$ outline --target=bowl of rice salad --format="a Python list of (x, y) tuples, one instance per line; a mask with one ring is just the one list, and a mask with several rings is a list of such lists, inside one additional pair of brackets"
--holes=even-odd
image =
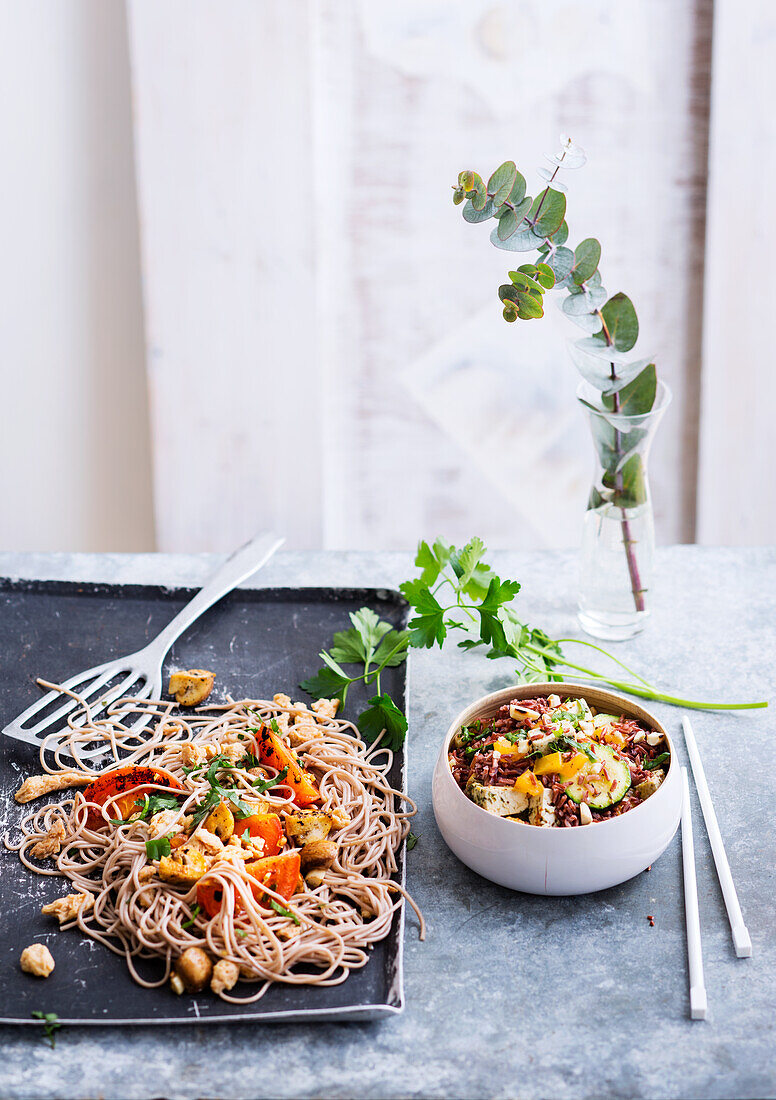
[(454, 719), (443, 741), (433, 777), (433, 803), (436, 820), (446, 844), (468, 867), (494, 882), (524, 892), (547, 895), (570, 895), (590, 892), (618, 885), (649, 867), (665, 851), (679, 824), (682, 792), (680, 770), (671, 739), (653, 715), (622, 695), (590, 686), (567, 683), (537, 683), (504, 689), (474, 701)]

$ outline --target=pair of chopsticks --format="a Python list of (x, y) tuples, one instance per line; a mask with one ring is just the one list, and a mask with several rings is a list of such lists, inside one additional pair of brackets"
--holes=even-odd
[[(684, 715), (682, 724), (693, 774), (727, 911), (737, 957), (752, 957), (752, 944), (743, 917), (694, 733), (689, 718)], [(707, 1019), (707, 997), (704, 980), (691, 811), (687, 768), (682, 767), (683, 795), (681, 820), (685, 905), (690, 984), (690, 1014), (692, 1019)]]

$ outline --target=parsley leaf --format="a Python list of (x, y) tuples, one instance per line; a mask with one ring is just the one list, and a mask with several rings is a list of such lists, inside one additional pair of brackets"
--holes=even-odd
[(388, 694), (384, 693), (370, 698), (368, 708), (358, 716), (357, 724), (366, 742), (370, 744), (376, 740), (385, 729), (386, 733), (380, 745), (396, 752), (404, 742), (408, 726), (407, 719)]
[(436, 643), (441, 647), (447, 635), (447, 628), (444, 619), (445, 611), (438, 601), (421, 579), (417, 579), (400, 584), (400, 590), (410, 604), (418, 613), (409, 623), (409, 644), (416, 648), (432, 648)]
[(344, 699), (351, 681), (349, 677), (343, 673), (337, 673), (329, 667), (324, 667), (313, 676), (301, 682), (299, 686), (306, 692), (316, 698), (335, 698)]
[(413, 850), (417, 844), (420, 837), (419, 835), (415, 835), (414, 833), (410, 831), (407, 836), (406, 845), (407, 851)]
[(273, 787), (282, 783), (286, 776), (288, 771), (288, 766), (285, 766), (275, 777), (265, 780), (257, 779), (252, 785), (258, 794), (262, 794)]
[(424, 541), (419, 542), (415, 565), (422, 569), (421, 580), (424, 585), (431, 586), (435, 584), (445, 566), (449, 563), (454, 551), (454, 547), (446, 544), (441, 540), (435, 540), (433, 547)]
[(269, 899), (269, 904), (274, 911), (281, 915), (289, 918), (297, 925), (301, 924), (299, 917), (273, 899)]
[(146, 853), (149, 860), (158, 860), (170, 854), (171, 850), (170, 837), (165, 836), (146, 841), (145, 846)]
[(192, 911), (192, 915), (190, 919), (184, 922), (182, 922), (181, 927), (185, 929), (190, 927), (194, 925), (196, 919), (200, 913), (201, 909), (198, 903), (193, 906)]
[(561, 752), (572, 750), (583, 754), (593, 761), (597, 759), (591, 748), (587, 745), (568, 735), (562, 734), (548, 744), (546, 753)]
[(40, 1020), (44, 1022), (44, 1033), (49, 1042), (52, 1049), (55, 1049), (55, 1032), (63, 1026), (59, 1021), (58, 1015), (52, 1012), (46, 1013), (39, 1011), (33, 1011), (31, 1014), (32, 1018)]

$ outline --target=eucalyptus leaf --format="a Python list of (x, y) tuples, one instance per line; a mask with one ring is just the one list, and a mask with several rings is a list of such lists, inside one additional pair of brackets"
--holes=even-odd
[(472, 201), (468, 200), (464, 206), (462, 212), (464, 220), (472, 224), (476, 224), (489, 219), (494, 216), (494, 205), (493, 200), (489, 199), (481, 210), (475, 209)]
[(498, 167), (488, 181), (487, 190), (492, 196), (493, 207), (497, 209), (509, 198), (516, 180), (517, 172), (516, 167), (513, 161), (507, 161)]
[(465, 198), (465, 194), (462, 188), (455, 188), (453, 192), (453, 202), (455, 206), (459, 205), (463, 202)]
[(628, 363), (628, 358), (626, 354), (620, 352), (606, 344), (605, 340), (598, 338), (581, 339), (575, 342), (574, 347), (585, 354), (609, 362), (613, 362), (618, 365), (624, 365)]
[(562, 300), (561, 305), (562, 311), (569, 317), (573, 318), (578, 317), (584, 314), (592, 314), (595, 308), (587, 294), (583, 293), (576, 295), (572, 295)]
[[(526, 180), (519, 171), (516, 171), (515, 178), (512, 188), (507, 200), (514, 208), (521, 204), (526, 196)], [(530, 198), (529, 196), (528, 208), (530, 208)]]
[(618, 353), (612, 352), (619, 357), (615, 363), (616, 380), (611, 378), (611, 362), (580, 350), (582, 346), (590, 341), (582, 340), (570, 344), (570, 354), (572, 359), (583, 378), (598, 390), (612, 393), (624, 387), (642, 371), (649, 363), (649, 359), (630, 362)]
[(536, 234), (542, 238), (551, 237), (560, 227), (564, 219), (566, 210), (566, 202), (565, 195), (551, 188), (547, 189), (535, 198), (528, 216), (529, 220), (534, 223), (533, 227)]
[(618, 508), (636, 508), (647, 500), (646, 480), (643, 463), (640, 454), (631, 454), (618, 470), (612, 474), (608, 470), (603, 477), (603, 484), (614, 491), (613, 502)]
[(494, 231), (497, 238), (500, 242), (504, 242), (513, 234), (517, 231), (519, 220), (513, 210), (502, 208), (499, 216), (498, 223)]
[(556, 283), (555, 274), (552, 268), (547, 263), (538, 263), (535, 268), (536, 274), (536, 278), (544, 289), (552, 289)]
[(553, 172), (542, 166), (537, 168), (538, 175), (547, 183), (551, 185), (553, 189), (567, 194), (568, 189), (566, 185), (558, 179)]
[(631, 350), (637, 341), (639, 329), (637, 314), (631, 300), (624, 294), (620, 292), (608, 300), (602, 308), (603, 319), (614, 347), (621, 352), (626, 352)]
[(518, 252), (535, 251), (542, 242), (542, 238), (538, 237), (530, 228), (519, 229), (506, 239), (498, 234), (503, 217), (491, 233), (490, 240), (496, 247), (510, 251)]
[(559, 247), (555, 251), (548, 254), (545, 260), (546, 265), (552, 269), (555, 275), (556, 283), (556, 288), (561, 288), (559, 286), (570, 272), (573, 265), (574, 255), (570, 249)]
[(568, 223), (564, 220), (561, 224), (557, 231), (553, 234), (551, 236), (552, 243), (557, 246), (561, 246), (566, 244), (569, 234)]
[(584, 313), (581, 315), (568, 315), (569, 320), (585, 331), (592, 334), (600, 331), (601, 327), (601, 320), (597, 313)]
[(592, 277), (597, 270), (601, 255), (601, 244), (596, 238), (586, 238), (575, 248), (574, 257), (573, 279), (578, 284), (584, 283)]
[(640, 373), (628, 383), (621, 387), (615, 387), (602, 394), (603, 405), (611, 411), (615, 411), (615, 398), (618, 405), (617, 413), (622, 416), (638, 416), (647, 414), (653, 409), (657, 390), (657, 382), (656, 369), (654, 363), (649, 363)]

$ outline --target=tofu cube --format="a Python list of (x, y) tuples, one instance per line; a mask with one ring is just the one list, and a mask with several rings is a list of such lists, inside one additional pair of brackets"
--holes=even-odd
[(528, 809), (529, 805), (528, 796), (509, 787), (482, 785), (471, 777), (466, 786), (466, 792), (469, 798), (477, 805), (494, 815), (503, 817), (517, 815)]

